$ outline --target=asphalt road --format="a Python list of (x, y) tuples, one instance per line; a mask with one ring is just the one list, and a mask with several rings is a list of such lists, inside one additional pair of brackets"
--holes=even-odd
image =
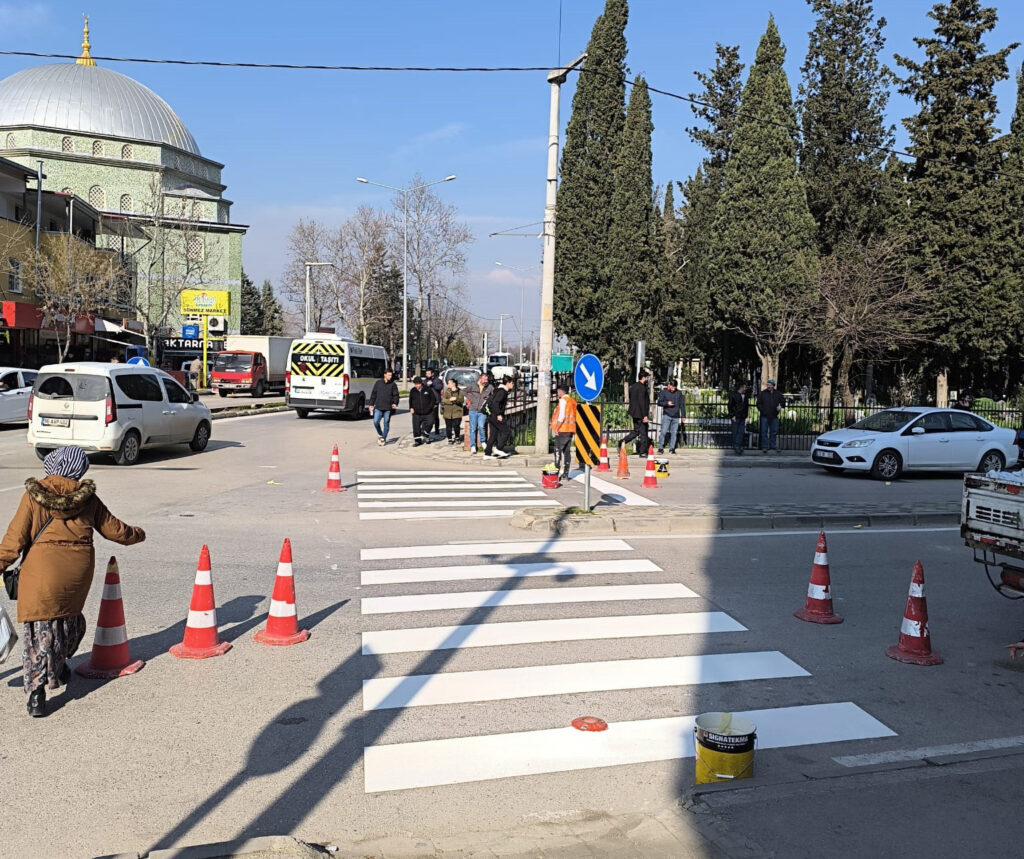
[[(369, 422), (314, 416), (303, 422), (285, 414), (217, 421), (208, 451), (149, 452), (133, 469), (97, 463), (89, 473), (112, 512), (148, 531), (147, 543), (124, 549), (97, 540), (98, 575), (112, 550), (119, 559), (133, 657), (148, 660), (140, 674), (103, 684), (76, 678), (45, 721), (26, 717), (18, 664), (0, 666), (5, 831), (0, 856), (55, 855), (74, 857), (273, 834), (344, 844), (392, 833), (451, 834), (589, 814), (665, 807), (688, 794), (695, 778), (687, 716), (713, 711), (760, 711), (756, 780), (699, 799), (693, 821), (729, 855), (879, 856), (881, 837), (862, 838), (863, 827), (884, 827), (892, 844), (909, 832), (937, 856), (970, 852), (969, 814), (1015, 820), (1019, 726), (1024, 667), (1011, 663), (1000, 646), (1019, 637), (1021, 608), (992, 593), (953, 529), (836, 531), (828, 539), (839, 626), (797, 622), (791, 612), (803, 604), (816, 534), (784, 532), (622, 537), (620, 542), (549, 540), (514, 529), (495, 510), (558, 498), (539, 489), (537, 474), (430, 463), (375, 445)], [(655, 498), (664, 503), (677, 493), (710, 503), (860, 500), (889, 494), (903, 501), (959, 494), (959, 477), (913, 478), (887, 485), (808, 470), (702, 469), (674, 474)], [(166, 650), (180, 640), (201, 545), (210, 546), (221, 636), (235, 645), (225, 656), (203, 661), (176, 660)], [(257, 645), (283, 537), (292, 539), (300, 624), (313, 632), (309, 642), (284, 649)], [(912, 564), (924, 563), (933, 644), (947, 662), (930, 669), (898, 664), (883, 654), (898, 635)], [(13, 514), (22, 482), (40, 467), (19, 430), (0, 432), (0, 505)], [(990, 855), (1016, 855), (1014, 828), (988, 827), (983, 841)], [(322, 493), (334, 443), (340, 447), (345, 493)], [(607, 720), (608, 732), (580, 733), (566, 726), (583, 714)], [(84, 612), (92, 629), (101, 594), (95, 587)], [(984, 782), (986, 789), (965, 794), (956, 787)]]

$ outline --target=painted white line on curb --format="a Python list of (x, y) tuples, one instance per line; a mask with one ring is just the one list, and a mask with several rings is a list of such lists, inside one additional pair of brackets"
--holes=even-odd
[(398, 653), (526, 644), (737, 632), (747, 631), (744, 626), (723, 612), (692, 612), (686, 613), (592, 617), (487, 623), (364, 632), (362, 636), (362, 654)]
[[(701, 533), (663, 534), (624, 534), (624, 538), (632, 540), (685, 540), (715, 538), (731, 538), (776, 537), (818, 535), (822, 529), (815, 528), (810, 530), (782, 530), (734, 531), (713, 531)], [(937, 527), (919, 527), (887, 528), (875, 526), (861, 529), (825, 529), (829, 537), (840, 534), (866, 535), (956, 532), (960, 531), (959, 526)]]
[[(644, 497), (620, 485), (613, 484), (594, 476), (592, 471), (591, 478), (591, 486), (603, 495), (606, 500), (612, 502), (609, 506), (661, 506), (655, 501)], [(571, 477), (572, 481), (582, 484), (586, 481), (583, 473)]]
[(576, 663), (376, 678), (363, 681), (363, 710), (373, 710), (444, 704), (454, 704), (602, 691), (685, 686), (762, 679), (810, 676), (808, 672), (780, 652), (768, 651)]
[(919, 760), (935, 757), (966, 754), (983, 751), (1013, 748), (1024, 746), (1024, 735), (1014, 736), (975, 741), (874, 753), (834, 757), (831, 759), (844, 767), (854, 767)]
[(680, 583), (598, 586), (565, 586), (561, 587), (440, 593), (361, 598), (361, 613), (365, 615), (393, 613), (419, 612), (492, 606), (497, 607), (536, 605), (550, 605), (601, 602), (699, 598), (698, 594)]
[[(689, 758), (695, 755), (693, 732), (696, 715), (613, 723), (603, 732), (585, 732), (569, 727), (501, 734), (371, 746), (364, 749), (365, 792), (370, 793), (620, 765)], [(736, 713), (756, 724), (759, 750), (894, 736), (894, 732), (851, 701), (748, 711)]]
[(559, 561), (536, 563), (466, 565), (441, 566), (422, 568), (399, 568), (372, 570), (361, 571), (361, 585), (369, 585), (497, 579), (513, 579), (529, 577), (559, 577), (570, 579), (576, 576), (662, 572), (661, 568), (646, 559), (634, 560), (590, 561), (577, 562)]
[(631, 551), (632, 547), (622, 539), (578, 539), (553, 538), (546, 540), (448, 544), (424, 546), (367, 548), (360, 551), (361, 561), (407, 559), (418, 559), (432, 557), (524, 555), (612, 551)]

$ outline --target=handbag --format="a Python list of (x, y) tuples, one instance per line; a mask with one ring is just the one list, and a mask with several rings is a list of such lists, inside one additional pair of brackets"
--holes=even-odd
[(4, 587), (9, 598), (16, 601), (18, 598), (18, 584), (20, 576), (20, 569), (29, 551), (51, 522), (53, 517), (51, 516), (44, 523), (22, 555), (21, 559), (17, 565), (3, 572), (3, 579)]
[(0, 604), (0, 663), (4, 662), (14, 650), (18, 639), (14, 626), (4, 607)]

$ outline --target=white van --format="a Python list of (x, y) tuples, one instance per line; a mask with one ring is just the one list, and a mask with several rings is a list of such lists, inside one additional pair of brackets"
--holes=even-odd
[(195, 453), (206, 449), (211, 433), (210, 409), (163, 371), (142, 365), (77, 362), (44, 366), (38, 372), (28, 406), (29, 426), (27, 440), (41, 460), (58, 446), (75, 446), (88, 453), (107, 452), (121, 465), (135, 465), (143, 448), (187, 443)]
[(355, 343), (331, 334), (310, 333), (293, 342), (288, 357), (286, 379), (286, 404), (295, 410), (297, 417), (305, 419), (312, 410), (347, 412), (352, 418), (367, 415), (366, 406), (373, 386), (389, 365), (386, 350), (382, 347)]

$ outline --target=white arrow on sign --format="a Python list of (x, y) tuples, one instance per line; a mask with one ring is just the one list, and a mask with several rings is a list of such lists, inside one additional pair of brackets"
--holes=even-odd
[(585, 364), (581, 364), (580, 369), (585, 378), (584, 386), (588, 388), (596, 390), (597, 389), (596, 378), (596, 374), (590, 373)]

